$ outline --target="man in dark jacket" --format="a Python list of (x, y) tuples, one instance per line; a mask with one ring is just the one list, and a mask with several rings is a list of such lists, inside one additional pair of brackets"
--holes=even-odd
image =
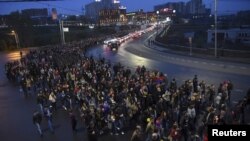
[(38, 130), (41, 137), (43, 136), (42, 130), (41, 129), (41, 128), (40, 124), (41, 126), (42, 117), (41, 113), (40, 113), (37, 111), (33, 113), (33, 123), (37, 126), (37, 130)]
[(77, 132), (76, 125), (77, 127), (77, 122), (76, 117), (72, 110), (71, 110), (69, 114), (70, 116), (71, 121), (72, 129), (74, 132)]

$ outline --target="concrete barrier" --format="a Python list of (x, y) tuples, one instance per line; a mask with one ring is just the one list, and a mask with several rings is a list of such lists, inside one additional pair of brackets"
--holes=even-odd
[[(250, 58), (250, 51), (234, 50), (224, 49), (218, 48), (217, 51), (217, 55), (221, 57), (229, 57), (246, 58)], [(160, 46), (165, 47), (172, 50), (177, 51), (187, 52), (187, 54), (190, 50), (190, 47), (188, 46), (183, 46), (171, 44), (166, 44), (156, 41), (155, 40), (155, 44)], [(214, 54), (214, 48), (198, 48), (192, 47), (192, 54), (200, 54), (209, 55), (213, 56)]]

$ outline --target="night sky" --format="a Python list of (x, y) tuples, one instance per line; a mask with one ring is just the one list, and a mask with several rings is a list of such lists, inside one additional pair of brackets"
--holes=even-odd
[[(50, 1), (28, 2), (1, 2), (2, 0), (0, 0), (0, 11), (0, 15), (8, 14), (13, 11), (25, 9), (30, 8), (48, 8), (50, 9), (55, 7), (57, 10), (59, 14), (77, 14), (79, 15), (83, 13), (83, 9), (85, 5), (95, 0), (70, 0), (54, 1)], [(154, 6), (160, 4), (162, 4), (168, 2), (181, 1), (186, 2), (190, 0), (120, 0), (122, 5), (127, 7), (127, 12), (136, 11), (140, 9), (144, 9), (144, 11), (152, 11)], [(240, 10), (250, 10), (250, 0), (218, 0), (218, 13), (221, 14), (230, 14)], [(214, 4), (214, 0), (203, 0), (203, 1), (206, 5), (207, 8), (211, 8), (213, 9)]]

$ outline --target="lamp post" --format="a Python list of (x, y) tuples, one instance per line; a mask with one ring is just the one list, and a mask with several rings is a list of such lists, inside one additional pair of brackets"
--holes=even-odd
[(64, 29), (63, 24), (63, 20), (59, 20), (60, 36), (61, 38), (61, 44), (64, 45), (65, 43)]
[(189, 37), (189, 41), (190, 49), (189, 55), (192, 56), (192, 37)]
[(214, 21), (215, 25), (214, 30), (214, 38), (215, 50), (214, 54), (216, 58), (217, 56), (217, 0), (214, 0), (214, 7), (215, 5), (214, 9), (215, 7), (214, 12), (215, 15), (214, 16)]
[(11, 33), (13, 35), (14, 35), (17, 48), (19, 49), (20, 45), (19, 46), (19, 41), (18, 34), (14, 31), (16, 30), (12, 30)]
[(158, 24), (159, 18), (159, 11), (158, 10), (156, 11), (157, 17), (157, 32), (156, 37), (158, 34), (158, 29), (159, 25), (158, 27), (159, 22)]

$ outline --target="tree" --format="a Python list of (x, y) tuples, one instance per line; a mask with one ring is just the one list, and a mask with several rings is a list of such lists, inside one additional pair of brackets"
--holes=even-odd
[(13, 12), (9, 15), (8, 16), (6, 22), (11, 28), (11, 30), (13, 30), (18, 34), (20, 46), (25, 46), (23, 47), (32, 46), (34, 45), (33, 38), (33, 26), (32, 19), (28, 16), (23, 15), (21, 14), (17, 11)]
[(0, 51), (6, 50), (8, 47), (6, 42), (4, 41), (6, 40), (1, 39), (0, 42)]

